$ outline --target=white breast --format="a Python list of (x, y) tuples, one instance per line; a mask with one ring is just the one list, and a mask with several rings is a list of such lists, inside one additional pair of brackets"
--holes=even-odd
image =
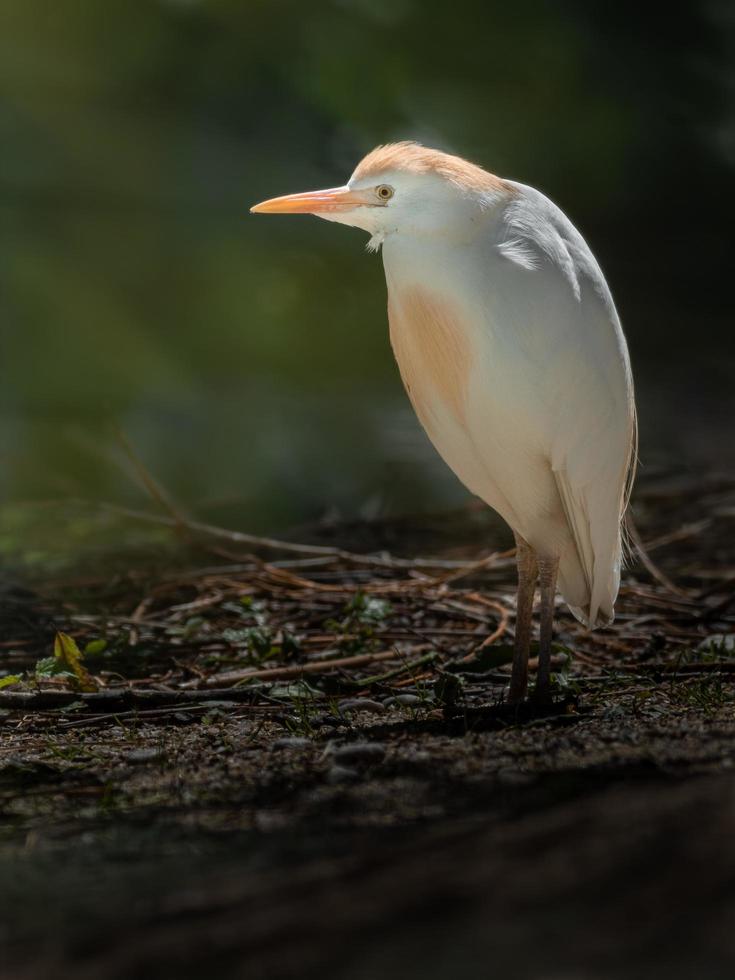
[[(477, 384), (488, 383), (478, 369), (485, 340), (473, 320), (471, 311), (456, 298), (413, 282), (402, 286), (389, 279), (388, 311), (391, 342), (405, 388), (421, 423), (438, 452), (463, 483), (495, 509), (514, 527), (519, 523), (512, 504), (502, 491), (485, 458), (486, 454), (473, 437), (476, 400), (471, 396)], [(493, 439), (489, 430), (484, 437), (488, 446)]]

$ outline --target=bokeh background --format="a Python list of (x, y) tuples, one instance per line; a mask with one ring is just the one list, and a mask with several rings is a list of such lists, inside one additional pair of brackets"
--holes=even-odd
[(608, 275), (629, 338), (638, 390), (643, 468), (671, 461), (697, 470), (733, 466), (732, 218), (728, 218), (735, 158), (734, 6), (727, 1), (667, 5), (631, 3), (386, 0), (67, 0), (3, 0), (0, 5), (0, 490), (5, 503), (78, 498), (139, 503), (142, 492), (121, 463), (118, 429), (182, 506), (205, 519), (255, 530), (283, 530), (330, 513), (370, 516), (456, 505), (468, 495), (437, 458), (412, 417), (389, 349), (381, 258), (364, 254), (362, 233), (307, 217), (266, 218), (248, 215), (249, 204), (276, 194), (341, 183), (375, 143), (408, 137), (463, 154), (494, 171), (539, 187), (564, 208), (587, 237)]

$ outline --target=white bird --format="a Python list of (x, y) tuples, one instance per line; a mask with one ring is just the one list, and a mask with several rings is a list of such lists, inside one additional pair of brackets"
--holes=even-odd
[(387, 288), (390, 339), (405, 387), (419, 419), (438, 452), (462, 482), (503, 517), (513, 531), (517, 546), (518, 585), (514, 653), (509, 698), (514, 703), (526, 697), (532, 612), (537, 580), (540, 588), (540, 638), (536, 696), (547, 699), (550, 692), (550, 663), (556, 584), (575, 617), (591, 628), (612, 622), (619, 587), (622, 557), (621, 527), (633, 477), (636, 449), (636, 419), (631, 368), (625, 339), (606, 280), (588, 245), (564, 213), (537, 189), (492, 174), (461, 158), (408, 141), (377, 147), (361, 161), (345, 186), (269, 199), (250, 209), (259, 213), (307, 213), (363, 229), (370, 234), (369, 250), (382, 249)]

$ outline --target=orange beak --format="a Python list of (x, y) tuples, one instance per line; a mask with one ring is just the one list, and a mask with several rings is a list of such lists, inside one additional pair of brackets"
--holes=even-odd
[(251, 213), (317, 213), (347, 211), (359, 206), (367, 204), (371, 200), (365, 192), (353, 191), (346, 187), (339, 187), (322, 190), (288, 195), (267, 200), (257, 204), (250, 208)]

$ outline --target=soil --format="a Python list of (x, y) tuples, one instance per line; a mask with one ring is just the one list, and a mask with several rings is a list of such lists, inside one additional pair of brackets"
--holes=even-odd
[(484, 511), (366, 524), (319, 526), (299, 535), (309, 554), (250, 547), (203, 533), (152, 568), (142, 554), (125, 554), (103, 574), (98, 557), (60, 575), (38, 573), (2, 595), (0, 665), (17, 680), (0, 690), (0, 973), (9, 978), (247, 977), (424, 978), (714, 978), (735, 976), (735, 538), (735, 482), (718, 476), (694, 480), (669, 472), (639, 486), (635, 513), (645, 557), (626, 572), (615, 626), (589, 635), (559, 606), (553, 704), (504, 705), (513, 627), (513, 560), (508, 541)]

